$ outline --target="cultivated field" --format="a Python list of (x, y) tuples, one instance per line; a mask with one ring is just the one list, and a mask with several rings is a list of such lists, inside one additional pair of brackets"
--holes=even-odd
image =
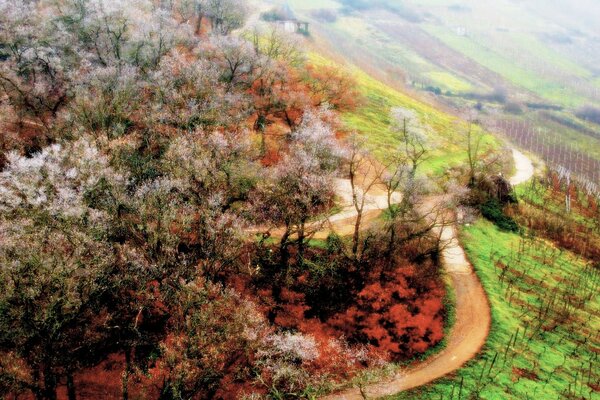
[(598, 267), (568, 252), (562, 251), (544, 240), (501, 232), (489, 222), (480, 221), (464, 230), (463, 239), (467, 252), (477, 271), (491, 302), (493, 323), (491, 333), (483, 353), (454, 376), (441, 380), (434, 385), (401, 394), (393, 399), (431, 398), (436, 399), (482, 398), (495, 399), (506, 398), (589, 399), (598, 397), (600, 373), (598, 366), (600, 319), (600, 298), (598, 294), (600, 275)]

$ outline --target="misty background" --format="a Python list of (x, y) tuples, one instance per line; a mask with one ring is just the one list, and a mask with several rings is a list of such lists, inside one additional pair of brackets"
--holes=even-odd
[(473, 115), (484, 125), (539, 156), (549, 164), (566, 169), (595, 185), (600, 181), (600, 29), (597, 22), (600, 18), (600, 3), (592, 0), (529, 0), (523, 1), (501, 0), (374, 0), (290, 0), (271, 2), (288, 17), (310, 22), (313, 41), (326, 43), (331, 52), (389, 84), (429, 97), (433, 101), (458, 113)]

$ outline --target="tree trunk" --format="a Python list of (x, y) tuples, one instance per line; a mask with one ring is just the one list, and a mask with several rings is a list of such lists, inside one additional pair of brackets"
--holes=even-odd
[(387, 256), (387, 261), (389, 266), (391, 267), (392, 257), (393, 254), (395, 249), (396, 231), (394, 224), (395, 220), (394, 222), (393, 220), (392, 225), (390, 228), (390, 238), (388, 243)]
[(52, 372), (50, 367), (44, 367), (44, 386), (43, 393), (42, 397), (46, 400), (56, 400), (57, 398), (56, 387), (57, 389), (57, 379), (54, 373)]
[(67, 374), (67, 388), (68, 400), (76, 400), (76, 392), (73, 378), (73, 374), (70, 370)]
[(44, 399), (43, 394), (43, 392), (40, 387), (40, 380), (41, 372), (39, 367), (35, 368), (34, 367), (32, 373), (33, 377), (33, 382), (35, 382), (35, 386), (31, 389), (33, 394), (34, 394), (36, 400), (42, 400)]
[(280, 251), (281, 263), (282, 267), (286, 269), (286, 272), (289, 266), (289, 256), (290, 258), (289, 249), (289, 243), (290, 229), (289, 225), (286, 225), (286, 229), (281, 239), (280, 244)]
[(125, 369), (123, 373), (122, 382), (122, 399), (124, 400), (128, 400), (129, 396), (128, 389), (129, 378), (131, 367), (131, 350), (128, 346), (125, 350)]
[(259, 113), (256, 120), (254, 125), (254, 129), (260, 133), (261, 140), (260, 147), (260, 154), (263, 158), (266, 153), (266, 131), (265, 133), (266, 127), (266, 117), (262, 114)]
[(358, 255), (359, 246), (360, 234), (360, 228), (362, 217), (362, 207), (361, 210), (357, 212), (357, 215), (354, 229), (352, 253), (356, 262), (359, 258)]
[(471, 172), (468, 187), (470, 188), (474, 188), (475, 186), (476, 181), (474, 173), (475, 172)]
[(260, 132), (261, 137), (260, 150), (260, 154), (263, 158), (266, 154), (266, 136), (265, 131), (263, 128)]
[(301, 266), (302, 265), (304, 257), (305, 249), (305, 239), (306, 241), (305, 233), (305, 229), (306, 219), (302, 219), (300, 225), (299, 224), (298, 237), (298, 262)]

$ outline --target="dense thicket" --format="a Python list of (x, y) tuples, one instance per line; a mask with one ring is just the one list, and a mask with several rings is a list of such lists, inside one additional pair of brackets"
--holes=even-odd
[[(406, 195), (401, 207), (394, 209), (384, 231), (363, 233), (358, 224), (353, 241), (331, 236), (326, 249), (313, 247), (310, 241), (335, 203), (334, 178), (357, 172), (366, 155), (339, 144), (334, 111), (351, 108), (356, 101), (351, 79), (336, 67), (310, 68), (292, 38), (274, 29), (243, 29), (247, 12), (243, 2), (224, 0), (138, 1), (94, 0), (0, 1), (0, 359), (0, 393), (28, 393), (40, 399), (106, 396), (106, 392), (90, 394), (81, 387), (92, 378), (85, 373), (99, 366), (116, 372), (104, 390), (117, 387), (121, 398), (233, 398), (251, 394), (284, 397), (309, 396), (331, 379), (342, 379), (379, 359), (407, 359), (441, 340), (443, 292), (434, 269), (437, 242), (426, 237), (431, 226), (414, 212), (415, 172), (426, 147), (404, 129), (406, 155), (396, 160), (395, 173), (388, 178), (390, 192), (402, 189)], [(386, 306), (373, 313), (377, 301)]]

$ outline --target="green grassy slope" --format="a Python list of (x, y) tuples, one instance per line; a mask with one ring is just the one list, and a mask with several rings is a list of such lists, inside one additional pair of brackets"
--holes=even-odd
[[(439, 39), (448, 46), (489, 69), (499, 74), (510, 83), (527, 90), (554, 104), (570, 107), (583, 105), (589, 100), (561, 82), (553, 80), (540, 74), (539, 71), (533, 70), (524, 65), (528, 60), (520, 60), (513, 58), (515, 53), (524, 54), (546, 54), (551, 51), (531, 37), (523, 34), (518, 40), (514, 37), (509, 36), (510, 40), (518, 47), (518, 51), (510, 53), (495, 50), (481, 42), (465, 36), (458, 36), (447, 28), (435, 25), (425, 27), (426, 31)], [(577, 68), (573, 70), (574, 74), (590, 74)], [(561, 58), (555, 58), (556, 63), (560, 62), (561, 67), (567, 63)]]
[[(346, 128), (366, 137), (371, 150), (376, 157), (383, 161), (400, 145), (398, 137), (391, 128), (392, 120), (389, 112), (394, 108), (402, 108), (410, 110), (418, 117), (419, 121), (426, 129), (431, 150), (427, 160), (422, 167), (423, 172), (432, 175), (442, 174), (447, 168), (464, 164), (467, 157), (465, 146), (461, 141), (465, 134), (466, 125), (457, 118), (409, 96), (384, 84), (357, 68), (353, 68), (351, 72), (364, 99), (357, 109), (343, 114), (342, 119)], [(500, 147), (500, 142), (491, 135), (485, 135), (482, 144), (482, 150), (486, 151)], [(328, 64), (332, 62), (323, 57), (312, 53), (309, 61), (316, 65)]]
[(468, 253), (489, 296), (492, 308), (493, 325), (489, 338), (482, 354), (452, 376), (426, 387), (403, 393), (393, 399), (445, 399), (460, 398), (505, 399), (570, 399), (591, 399), (600, 397), (599, 387), (600, 371), (598, 362), (600, 322), (600, 298), (598, 291), (600, 272), (590, 264), (565, 251), (561, 251), (545, 241), (524, 239), (517, 235), (501, 232), (489, 222), (481, 221), (465, 229), (462, 238)]

